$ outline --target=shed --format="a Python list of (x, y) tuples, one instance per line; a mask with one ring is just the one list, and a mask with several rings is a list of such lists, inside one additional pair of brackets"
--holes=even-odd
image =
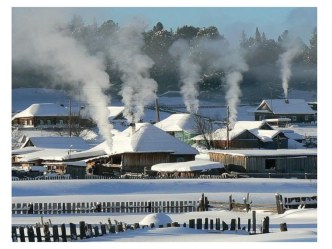
[(317, 173), (317, 149), (290, 149), (268, 150), (261, 149), (263, 150), (225, 150), (227, 151), (215, 150), (209, 152), (210, 160), (223, 163), (228, 170), (241, 172), (254, 173), (267, 173), (271, 172), (286, 173)]

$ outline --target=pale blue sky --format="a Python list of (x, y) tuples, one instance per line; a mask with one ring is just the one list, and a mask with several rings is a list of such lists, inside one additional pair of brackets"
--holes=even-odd
[(249, 35), (253, 35), (257, 26), (261, 32), (264, 31), (268, 38), (276, 39), (285, 29), (294, 32), (302, 38), (304, 42), (308, 43), (314, 27), (317, 27), (317, 8), (313, 7), (298, 7), (294, 8), (288, 7), (108, 7), (104, 8), (100, 7), (92, 8), (71, 8), (69, 12), (81, 15), (84, 19), (86, 23), (91, 23), (95, 19), (99, 25), (106, 20), (110, 19), (121, 25), (129, 21), (134, 17), (141, 17), (145, 19), (150, 28), (158, 22), (162, 22), (165, 28), (169, 30), (171, 27), (174, 30), (178, 27), (189, 25), (200, 27), (216, 26), (225, 37), (234, 42), (239, 41), (242, 29)]

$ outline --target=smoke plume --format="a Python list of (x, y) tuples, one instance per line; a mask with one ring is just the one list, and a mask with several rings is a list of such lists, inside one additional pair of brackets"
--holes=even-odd
[(199, 103), (198, 94), (199, 96), (198, 83), (200, 79), (201, 66), (193, 62), (193, 59), (191, 58), (190, 49), (189, 45), (187, 41), (181, 39), (174, 42), (170, 48), (169, 53), (175, 58), (179, 60), (180, 75), (181, 83), (181, 93), (183, 97), (186, 108), (189, 113), (198, 113)]
[(18, 62), (25, 63), (27, 67), (34, 68), (48, 68), (48, 72), (57, 81), (65, 86), (69, 86), (76, 87), (79, 83), (82, 87), (83, 93), (90, 115), (97, 125), (101, 134), (106, 141), (108, 146), (108, 153), (110, 153), (112, 146), (111, 126), (108, 121), (109, 111), (107, 107), (109, 99), (103, 92), (110, 87), (109, 78), (105, 72), (103, 62), (100, 58), (94, 57), (89, 55), (86, 49), (68, 34), (68, 30), (64, 22), (65, 18), (62, 12), (45, 8), (37, 9), (19, 9), (13, 12), (13, 63)]
[(230, 112), (229, 120), (231, 124), (237, 121), (237, 107), (240, 102), (241, 93), (240, 84), (242, 80), (242, 76), (243, 72), (247, 71), (249, 68), (244, 58), (244, 52), (240, 49), (234, 49), (230, 47), (228, 43), (223, 40), (212, 41), (208, 40), (201, 40), (199, 47), (203, 52), (200, 54), (205, 54), (210, 62), (210, 67), (216, 69), (222, 69), (225, 73), (226, 90), (226, 94), (225, 98)]
[(120, 93), (122, 96), (122, 102), (124, 103), (125, 107), (124, 115), (128, 122), (139, 122), (144, 114), (144, 106), (156, 99), (157, 84), (156, 81), (150, 78), (149, 71), (154, 64), (151, 58), (144, 54), (143, 55), (142, 49), (144, 45), (144, 40), (143, 33), (146, 25), (140, 20), (136, 20), (136, 21), (119, 29), (110, 42), (110, 55), (117, 68), (122, 74), (121, 79), (123, 82), (122, 88)]
[(288, 38), (284, 39), (282, 44), (285, 50), (285, 52), (280, 55), (279, 58), (279, 63), (281, 68), (280, 70), (282, 82), (282, 85), (284, 93), (286, 100), (288, 97), (288, 95), (289, 81), (292, 74), (291, 68), (291, 64), (293, 60), (301, 51), (301, 47), (299, 42), (296, 38), (286, 37)]

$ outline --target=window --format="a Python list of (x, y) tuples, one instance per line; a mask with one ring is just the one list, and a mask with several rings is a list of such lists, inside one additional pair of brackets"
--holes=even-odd
[(297, 117), (296, 116), (292, 116), (292, 121), (297, 121)]
[(265, 162), (265, 169), (275, 169), (276, 167), (276, 160), (274, 159), (266, 159)]
[(47, 125), (51, 125), (51, 120), (47, 120)]
[(184, 162), (184, 158), (182, 157), (178, 157), (177, 159), (176, 157), (176, 162)]
[(309, 121), (309, 116), (307, 115), (305, 115), (305, 121)]
[(44, 121), (42, 120), (40, 120), (40, 125), (44, 125)]
[(63, 125), (64, 121), (63, 123), (63, 120), (59, 120), (59, 124), (62, 125)]
[(259, 115), (259, 120), (264, 120), (265, 118), (265, 116), (263, 115)]

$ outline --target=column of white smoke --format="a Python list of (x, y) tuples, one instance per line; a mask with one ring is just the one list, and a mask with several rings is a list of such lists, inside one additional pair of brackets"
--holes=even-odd
[(287, 37), (283, 42), (282, 44), (285, 50), (286, 51), (279, 56), (279, 61), (278, 61), (281, 67), (280, 73), (281, 72), (282, 85), (284, 92), (285, 97), (287, 100), (288, 96), (289, 80), (291, 76), (291, 64), (294, 58), (300, 53), (301, 49), (299, 42), (295, 39), (293, 38)]
[(242, 80), (242, 73), (240, 72), (231, 72), (226, 75), (226, 81), (228, 89), (225, 96), (227, 103), (229, 107), (229, 121), (232, 125), (233, 124), (237, 121), (237, 107), (240, 102), (240, 98), (242, 93), (239, 85)]
[(198, 83), (200, 79), (200, 75), (201, 69), (200, 65), (194, 63), (190, 55), (190, 50), (188, 42), (182, 39), (181, 39), (174, 42), (170, 48), (169, 52), (174, 58), (179, 60), (180, 75), (181, 85), (181, 93), (183, 97), (186, 108), (189, 113), (198, 113), (199, 103), (198, 95), (199, 95), (198, 87)]
[(142, 117), (144, 113), (144, 106), (150, 103), (156, 99), (157, 84), (155, 80), (151, 79), (149, 75), (149, 71), (154, 64), (151, 58), (144, 54), (143, 55), (142, 49), (144, 45), (144, 39), (143, 34), (145, 27), (144, 23), (138, 20), (136, 22), (125, 26), (119, 29), (110, 42), (110, 55), (119, 71), (122, 73), (121, 79), (123, 82), (122, 88), (120, 93), (122, 96), (122, 102), (124, 103), (125, 107), (124, 115), (128, 122), (138, 122)]
[(109, 111), (107, 107), (108, 103), (108, 97), (102, 92), (110, 87), (108, 75), (104, 72), (104, 65), (100, 58), (90, 56), (85, 48), (83, 47), (71, 37), (62, 32), (60, 28), (63, 24), (60, 20), (63, 18), (59, 12), (50, 11), (47, 9), (42, 9), (37, 11), (19, 12), (21, 13), (13, 16), (13, 61), (25, 61), (30, 66), (49, 67), (48, 73), (64, 84), (76, 86), (78, 82), (81, 83), (83, 92), (84, 98), (88, 105), (90, 115), (97, 124), (99, 131), (106, 141), (108, 146), (108, 153), (111, 153), (112, 143), (111, 125), (108, 123)]

